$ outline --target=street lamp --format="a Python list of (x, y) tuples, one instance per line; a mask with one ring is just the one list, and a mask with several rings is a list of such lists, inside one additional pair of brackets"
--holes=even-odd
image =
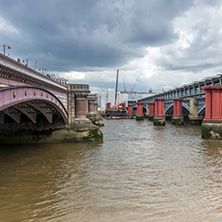
[(2, 44), (4, 45), (0, 45), (3, 47), (3, 54), (5, 55), (6, 48), (9, 49), (10, 49), (12, 48), (8, 45)]

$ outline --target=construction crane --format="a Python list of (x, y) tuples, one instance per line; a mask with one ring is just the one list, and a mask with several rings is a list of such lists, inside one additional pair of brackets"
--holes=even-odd
[(117, 94), (118, 84), (118, 80), (119, 70), (117, 70), (116, 83), (115, 95), (115, 99), (114, 108), (115, 110), (117, 108), (116, 103), (117, 105)]
[(138, 81), (139, 77), (139, 74), (132, 89), (131, 91), (132, 93)]
[(126, 92), (126, 89), (124, 77), (123, 80), (124, 92)]

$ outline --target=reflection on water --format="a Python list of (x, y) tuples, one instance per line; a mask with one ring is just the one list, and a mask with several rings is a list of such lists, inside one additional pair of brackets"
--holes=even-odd
[(151, 122), (130, 120), (111, 120), (105, 122), (105, 126), (102, 130), (104, 134), (104, 143), (86, 143), (14, 146), (0, 146), (0, 221), (9, 222), (31, 221), (104, 222), (125, 222), (170, 221), (222, 221), (222, 141), (201, 140), (201, 128), (197, 126), (173, 126), (169, 123), (164, 127), (154, 127)]

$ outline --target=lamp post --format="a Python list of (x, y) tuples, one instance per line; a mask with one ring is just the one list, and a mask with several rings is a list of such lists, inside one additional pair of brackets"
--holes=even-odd
[(8, 49), (10, 49), (12, 48), (8, 45), (2, 44), (4, 45), (0, 45), (3, 47), (3, 53), (5, 56), (6, 48)]

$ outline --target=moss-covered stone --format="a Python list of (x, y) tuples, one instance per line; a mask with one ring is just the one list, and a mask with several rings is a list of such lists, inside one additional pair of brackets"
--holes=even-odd
[(189, 124), (192, 125), (201, 125), (203, 120), (203, 116), (199, 116), (195, 115), (197, 116), (189, 115)]
[(177, 117), (173, 116), (172, 119), (172, 125), (184, 125), (184, 118), (182, 117)]
[(202, 123), (202, 120), (189, 120), (189, 124), (192, 125), (199, 125), (199, 127)]
[(153, 125), (156, 126), (165, 126), (166, 122), (165, 117), (163, 117), (155, 116), (153, 119)]
[(202, 125), (202, 138), (207, 139), (220, 139), (221, 141), (222, 137), (222, 123), (218, 122), (220, 123), (214, 122), (203, 122)]
[(144, 115), (136, 115), (136, 120), (144, 120)]
[(147, 116), (148, 120), (152, 121), (154, 117), (153, 115), (149, 115)]
[(91, 120), (92, 124), (93, 124), (100, 127), (104, 126), (104, 120), (102, 116), (98, 113), (94, 112), (95, 113), (91, 113), (87, 114), (87, 118), (89, 118)]
[(32, 129), (19, 129), (15, 130), (7, 129), (9, 130), (3, 129), (0, 130), (0, 144), (22, 144), (45, 143), (52, 143), (75, 142), (79, 142), (96, 141), (103, 142), (103, 135), (98, 126), (93, 125), (88, 119), (78, 119), (70, 125), (64, 126), (60, 128), (50, 128), (42, 130)]

